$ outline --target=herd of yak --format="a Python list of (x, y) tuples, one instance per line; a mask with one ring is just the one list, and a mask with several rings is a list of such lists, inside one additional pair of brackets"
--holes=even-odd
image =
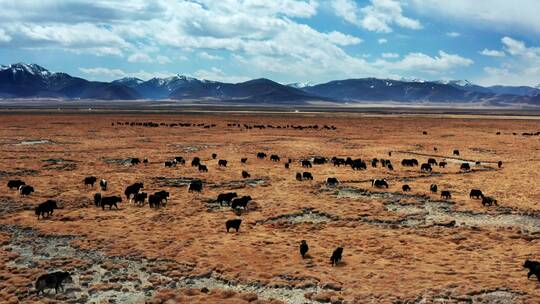
[[(373, 159), (369, 160), (335, 157), (330, 158), (322, 157), (314, 157), (312, 158), (299, 160), (300, 167), (308, 169), (315, 165), (322, 165), (331, 162), (335, 167), (348, 166), (354, 170), (368, 170), (368, 162), (371, 167), (381, 166), (394, 171), (393, 163), (387, 159)], [(144, 206), (147, 201), (151, 208), (165, 207), (170, 196), (169, 192), (163, 190), (150, 194), (142, 191), (145, 184), (138, 182), (126, 187), (124, 193), (126, 199), (140, 206)], [(40, 276), (35, 285), (38, 294), (47, 288), (62, 289), (62, 282), (71, 280), (71, 275), (66, 272), (55, 272)], [(250, 195), (240, 197), (234, 192), (227, 192), (218, 194), (216, 201), (222, 206), (226, 204), (234, 210), (246, 209), (251, 199)], [(444, 161), (437, 162), (435, 158), (429, 158), (426, 162), (421, 164), (415, 159), (403, 159), (400, 164), (404, 167), (412, 167), (419, 166), (421, 171), (430, 173), (435, 165), (444, 168), (448, 164)], [(122, 202), (122, 196), (102, 196), (99, 192), (94, 194), (94, 204), (98, 207), (112, 209), (113, 206), (118, 209), (118, 204)], [(38, 219), (51, 216), (58, 207), (57, 200), (48, 200), (35, 207), (35, 213)], [(28, 196), (34, 192), (34, 188), (21, 180), (9, 180), (7, 186), (11, 189), (18, 189), (21, 196)], [(481, 199), (484, 206), (496, 205), (498, 200), (485, 195), (480, 189), (472, 189), (469, 194), (470, 198)], [(531, 261), (527, 260), (522, 267), (529, 269), (528, 277), (535, 274), (540, 282), (540, 262)], [(225, 226), (227, 233), (231, 228), (238, 232), (243, 220), (237, 218), (226, 220)], [(332, 254), (329, 260), (333, 266), (338, 265), (342, 258), (343, 247), (337, 247)], [(179, 156), (164, 162), (164, 166), (170, 168), (179, 165), (185, 165), (186, 161), (184, 157)], [(188, 187), (188, 192), (201, 192), (203, 188), (203, 182), (199, 180), (192, 180)], [(208, 167), (202, 163), (200, 157), (194, 157), (191, 161), (191, 166), (197, 167), (200, 172), (208, 172)], [(276, 153), (269, 156), (263, 152), (256, 153), (257, 159), (269, 159), (273, 162), (280, 162), (281, 158)], [(313, 176), (309, 171), (297, 172), (295, 177), (297, 181), (313, 180)], [(371, 183), (373, 187), (382, 188), (388, 188), (390, 184), (384, 179), (372, 179)], [(94, 176), (88, 176), (82, 181), (85, 186), (93, 187), (99, 180)], [(309, 247), (306, 241), (302, 240), (299, 247), (302, 258), (306, 257)], [(130, 165), (148, 164), (148, 159), (131, 158)], [(335, 186), (339, 184), (338, 178), (330, 177), (326, 179), (326, 186)], [(108, 181), (102, 178), (99, 182), (99, 186), (102, 191), (107, 191)], [(451, 199), (451, 192), (443, 189), (440, 193), (442, 199)], [(472, 170), (468, 162), (462, 162), (460, 170), (465, 171)], [(283, 128), (320, 128), (316, 125), (312, 126), (292, 126), (288, 125)], [(228, 161), (221, 158), (218, 162), (219, 167), (227, 167)], [(149, 123), (140, 123), (140, 126), (157, 127), (163, 124)], [(429, 191), (436, 194), (438, 190), (437, 184), (431, 184)], [(293, 159), (288, 159), (284, 164), (285, 169), (289, 169)], [(411, 191), (411, 187), (405, 183), (402, 187), (403, 192)], [(246, 170), (241, 171), (242, 178), (249, 178), (250, 174)], [(260, 125), (250, 126), (245, 125), (246, 128), (264, 128), (269, 127)], [(212, 128), (216, 125), (201, 124), (196, 126)], [(135, 124), (117, 122), (116, 125), (133, 125)], [(247, 163), (247, 158), (240, 158), (241, 164)], [(170, 125), (168, 127), (181, 126), (189, 126), (180, 124)], [(335, 129), (335, 126), (326, 126), (322, 128)], [(453, 155), (459, 155), (459, 150), (454, 150)], [(217, 154), (213, 153), (211, 158), (216, 160)], [(502, 162), (498, 161), (498, 167), (502, 168)], [(229, 124), (234, 127), (240, 124)], [(475, 165), (481, 165), (478, 161)], [(393, 153), (389, 152), (389, 157)]]

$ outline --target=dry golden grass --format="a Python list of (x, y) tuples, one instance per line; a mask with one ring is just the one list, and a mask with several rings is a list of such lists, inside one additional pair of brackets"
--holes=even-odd
[[(387, 303), (425, 298), (428, 303), (440, 299), (449, 302), (467, 299), (490, 302), (489, 291), (506, 290), (511, 296), (510, 302), (535, 302), (539, 295), (539, 283), (527, 277), (521, 265), (526, 258), (538, 258), (539, 234), (522, 230), (523, 224), (499, 221), (498, 215), (539, 215), (540, 138), (520, 136), (522, 132), (540, 131), (539, 120), (447, 117), (372, 116), (331, 114), (300, 115), (208, 113), (175, 115), (139, 114), (55, 115), (0, 115), (0, 171), (6, 171), (0, 180), (5, 185), (9, 179), (20, 178), (36, 188), (36, 193), (24, 198), (2, 186), (4, 199), (13, 201), (2, 209), (0, 224), (33, 228), (48, 235), (74, 235), (73, 246), (82, 249), (94, 249), (108, 256), (160, 259), (172, 262), (161, 270), (176, 281), (210, 272), (240, 284), (268, 286), (294, 285), (299, 290), (313, 281), (316, 285), (334, 284), (339, 290), (323, 289), (315, 294), (306, 294), (313, 300), (354, 303)], [(419, 204), (419, 195), (427, 195), (433, 200), (439, 200), (439, 194), (429, 194), (429, 185), (433, 183), (452, 192), (452, 211), (494, 216), (471, 227), (459, 224), (449, 227), (426, 224), (408, 227), (398, 224), (397, 220), (411, 218), (406, 214), (386, 210), (384, 199), (373, 197), (339, 197), (333, 194), (337, 189), (352, 188), (400, 194), (404, 177), (410, 177), (411, 195), (401, 203)], [(0, 233), (1, 302), (34, 301), (63, 301), (62, 295), (43, 298), (27, 294), (39, 274), (51, 269), (69, 269), (75, 272), (93, 262), (76, 258), (51, 267), (46, 260), (35, 258), (39, 267), (21, 268), (11, 264), (17, 255), (7, 249), (12, 243), (9, 232)], [(148, 193), (163, 189), (171, 192), (171, 199), (165, 208), (138, 207), (123, 200), (119, 210), (102, 210), (92, 205), (92, 196), (98, 189), (85, 188), (81, 181), (89, 174), (109, 180), (107, 195), (122, 195), (127, 185), (142, 180)], [(187, 288), (163, 288), (158, 281), (147, 299), (153, 303), (271, 303), (254, 293), (212, 289), (207, 293)], [(211, 188), (207, 185), (242, 180), (240, 172), (245, 169), (255, 178), (269, 179), (269, 185), (248, 186), (232, 191), (253, 197), (253, 207), (241, 215), (243, 222), (239, 233), (225, 233), (225, 220), (237, 217), (228, 207), (209, 211), (206, 201), (233, 188), (227, 186)], [(304, 170), (296, 160), (317, 155), (370, 159), (375, 157), (390, 159), (394, 165), (394, 172), (380, 167), (361, 171), (325, 164)], [(410, 152), (436, 156), (437, 160), (450, 157), (454, 149), (460, 149), (460, 158), (485, 162), (471, 173), (461, 174), (458, 163), (451, 162), (443, 169), (436, 167), (433, 175), (415, 179), (423, 174), (417, 168), (405, 168), (400, 165), (402, 158), (416, 158), (422, 163), (429, 157), (405, 153)], [(295, 224), (269, 221), (273, 217), (301, 212), (305, 208), (311, 208), (336, 219), (328, 222)], [(249, 130), (227, 127), (227, 123), (336, 125), (337, 130), (303, 130), (279, 129)], [(155, 128), (111, 126), (116, 121), (216, 123), (219, 127), (208, 129), (197, 127)], [(206, 184), (202, 193), (188, 193), (187, 187), (164, 187), (153, 177), (200, 177)], [(60, 200), (62, 207), (49, 219), (39, 221), (29, 207), (15, 210), (13, 206), (34, 206), (50, 198)], [(175, 156), (200, 157), (209, 168), (209, 173), (200, 173), (189, 165), (165, 169), (163, 162)], [(467, 195), (474, 187), (498, 199), (500, 207), (485, 207)], [(150, 165), (128, 166), (106, 163), (103, 159), (149, 157)], [(337, 267), (330, 266), (329, 257), (337, 246), (344, 246), (343, 262)], [(74, 160), (76, 168), (47, 167), (46, 159)], [(390, 189), (373, 189), (367, 179), (389, 178)], [(256, 159), (255, 154), (260, 151), (281, 156), (280, 163)], [(303, 238), (310, 246), (309, 257), (302, 261), (297, 248)], [(310, 170), (315, 181), (296, 182), (294, 173)], [(342, 182), (336, 190), (323, 185), (327, 177), (336, 177)], [(210, 156), (214, 153), (230, 162), (227, 168), (220, 168)], [(20, 141), (46, 139), (56, 144), (18, 145)], [(95, 284), (80, 289), (115, 290)], [(18, 175), (21, 169), (37, 170), (34, 175)], [(283, 164), (288, 157), (295, 160), (288, 171)], [(494, 163), (499, 160), (505, 162), (501, 170)], [(240, 157), (249, 157), (246, 165), (240, 163)], [(393, 223), (377, 224), (379, 220)]]

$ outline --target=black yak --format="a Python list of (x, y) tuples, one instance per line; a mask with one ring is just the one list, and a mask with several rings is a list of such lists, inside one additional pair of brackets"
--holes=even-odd
[(379, 188), (385, 187), (388, 188), (389, 186), (387, 182), (383, 179), (372, 179), (372, 186)]
[(216, 201), (220, 203), (221, 206), (223, 203), (230, 204), (230, 202), (233, 198), (237, 197), (237, 193), (235, 192), (229, 192), (227, 193), (222, 193), (217, 196), (217, 200)]
[(474, 198), (479, 199), (484, 196), (481, 190), (477, 189), (472, 189), (470, 192), (470, 198)]
[(309, 249), (307, 242), (304, 240), (302, 240), (300, 246), (300, 253), (303, 259), (304, 257), (305, 259), (305, 256)]
[(36, 191), (34, 189), (32, 186), (26, 185), (21, 185), (19, 188), (19, 192), (21, 196), (27, 196)]
[(122, 202), (122, 201), (121, 197), (117, 196), (111, 196), (107, 197), (103, 197), (101, 200), (101, 206), (104, 211), (106, 205), (108, 205), (110, 210), (111, 208), (112, 210), (112, 206), (115, 206), (117, 210), (118, 208), (117, 202), (118, 203)]
[(226, 223), (226, 229), (228, 233), (230, 229), (233, 228), (238, 232), (242, 221), (241, 219), (233, 219), (231, 220), (227, 220)]
[(201, 180), (195, 180), (191, 182), (188, 188), (188, 192), (193, 192), (193, 191), (197, 192), (201, 192), (202, 190), (203, 185)]
[(93, 187), (95, 183), (97, 180), (98, 179), (94, 176), (87, 176), (89, 177), (85, 177), (83, 181), (85, 186), (88, 186), (89, 185)]
[(11, 189), (19, 189), (20, 187), (21, 186), (26, 185), (24, 181), (20, 180), (9, 180), (7, 184), (8, 188)]
[(441, 198), (448, 199), (452, 198), (451, 197), (451, 195), (450, 191), (446, 190), (442, 190), (444, 191), (441, 191)]
[(54, 288), (57, 294), (59, 289), (64, 290), (62, 285), (64, 281), (69, 282), (73, 282), (70, 273), (66, 272), (53, 272), (55, 273), (45, 274), (40, 276), (35, 283), (35, 286), (38, 296), (40, 292), (44, 293), (44, 290), (48, 288)]
[(43, 219), (45, 214), (47, 214), (47, 218), (48, 217), (53, 214), (54, 209), (58, 209), (56, 200), (48, 200), (38, 205), (35, 209), (35, 213), (39, 219), (40, 215)]
[(528, 280), (532, 275), (535, 275), (538, 281), (540, 282), (540, 262), (528, 260), (526, 260), (523, 265), (523, 267), (529, 269), (527, 276)]
[(332, 266), (335, 266), (341, 261), (342, 257), (343, 249), (342, 247), (337, 247), (333, 252), (330, 259)]

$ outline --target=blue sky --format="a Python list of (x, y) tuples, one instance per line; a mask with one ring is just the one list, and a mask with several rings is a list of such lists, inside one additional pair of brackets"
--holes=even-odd
[(439, 80), (466, 79), (477, 84), (540, 85), (540, 1), (534, 0), (454, 0), (450, 1), (428, 0), (326, 0), (275, 0), (271, 1), (241, 0), (158, 0), (154, 1), (76, 0), (53, 1), (49, 0), (0, 0), (0, 63), (4, 65), (17, 62), (37, 63), (53, 71), (60, 71), (90, 79), (107, 81), (124, 77), (138, 77), (144, 79), (180, 74), (219, 81), (238, 82), (254, 78), (266, 77), (282, 83), (303, 82), (318, 83), (336, 79), (370, 77)]

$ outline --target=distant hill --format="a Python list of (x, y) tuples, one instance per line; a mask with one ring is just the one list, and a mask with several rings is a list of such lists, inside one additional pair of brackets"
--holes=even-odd
[(105, 100), (122, 99), (127, 100), (141, 98), (137, 92), (130, 88), (120, 84), (101, 82), (88, 81), (84, 79), (70, 76), (64, 73), (53, 73), (38, 65), (32, 64), (17, 63), (6, 66), (0, 66), (0, 97), (5, 98), (64, 98), (101, 99)]
[(540, 105), (540, 89), (526, 86), (497, 86), (483, 87), (464, 80), (440, 81), (406, 80), (397, 80), (369, 78), (337, 80), (315, 85), (308, 83), (296, 83), (285, 85), (264, 78), (238, 83), (228, 83), (198, 79), (182, 75), (176, 75), (164, 78), (153, 78), (146, 81), (134, 77), (120, 79), (110, 82), (102, 82), (90, 81), (63, 73), (54, 73), (36, 64), (18, 63), (0, 67), (0, 98), (62, 98), (69, 99), (130, 100), (137, 99), (160, 100), (164, 99), (183, 100), (204, 100), (216, 102), (236, 102), (256, 104), (302, 104), (314, 101), (328, 101), (337, 103), (352, 102), (364, 102), (441, 103), (479, 103), (503, 106), (505, 105), (526, 104)]

